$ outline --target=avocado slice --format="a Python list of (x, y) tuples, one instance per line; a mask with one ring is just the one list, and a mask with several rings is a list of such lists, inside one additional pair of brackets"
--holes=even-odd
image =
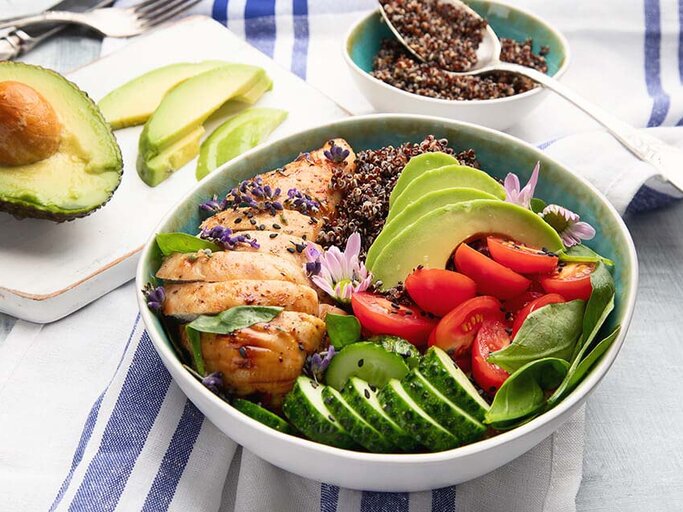
[(249, 90), (242, 94), (235, 97), (235, 101), (246, 103), (251, 105), (255, 103), (260, 99), (262, 95), (271, 90), (273, 85), (272, 79), (268, 76), (265, 73)]
[(503, 186), (483, 171), (466, 166), (450, 165), (424, 172), (418, 177), (414, 179), (396, 199), (391, 207), (387, 218), (387, 222), (397, 215), (411, 203), (418, 200), (428, 193), (438, 190), (456, 187), (460, 188), (464, 187), (477, 189), (490, 194), (500, 199), (505, 199), (505, 190)]
[(201, 144), (196, 171), (196, 177), (199, 181), (220, 165), (232, 159), (257, 145), (282, 123), (287, 116), (287, 111), (270, 108), (252, 108), (233, 116), (220, 126)]
[(407, 186), (416, 178), (420, 176), (423, 172), (449, 165), (459, 165), (458, 160), (451, 155), (441, 152), (428, 152), (411, 158), (402, 171), (391, 193), (389, 202), (390, 207)]
[(200, 125), (193, 131), (178, 141), (173, 144), (166, 150), (148, 161), (144, 161), (141, 154), (138, 154), (137, 168), (144, 169), (145, 175), (149, 177), (148, 185), (155, 186), (163, 181), (174, 172), (174, 170), (179, 169), (195, 157), (199, 151), (201, 138), (205, 132), (204, 128)]
[(412, 203), (385, 224), (382, 230), (369, 249), (366, 259), (366, 265), (371, 265), (382, 250), (398, 233), (424, 215), (442, 206), (477, 199), (483, 199), (498, 200), (494, 195), (471, 188), (461, 188), (455, 187), (428, 193), (420, 199)]
[(415, 222), (398, 233), (383, 249), (370, 267), (375, 279), (382, 282), (382, 288), (386, 290), (402, 281), (419, 265), (429, 268), (444, 268), (453, 251), (458, 245), (479, 235), (492, 234), (499, 234), (533, 247), (544, 247), (551, 251), (560, 252), (564, 246), (557, 232), (540, 217), (531, 211), (514, 204), (496, 200), (478, 199), (465, 202), (443, 206), (421, 217)]
[(148, 119), (161, 102), (163, 97), (174, 87), (188, 78), (212, 69), (230, 64), (224, 61), (206, 61), (197, 63), (177, 63), (157, 68), (133, 79), (120, 86), (109, 93), (99, 101), (98, 105), (105, 118), (114, 130), (126, 127), (142, 124)]
[(160, 104), (146, 123), (140, 136), (138, 164), (137, 169), (140, 176), (148, 185), (155, 186), (165, 180), (178, 167), (168, 166), (150, 166), (150, 162), (159, 155), (165, 153), (163, 161), (171, 163), (175, 143), (185, 138), (203, 124), (206, 119), (229, 100), (251, 91), (266, 75), (262, 68), (240, 64), (229, 64), (189, 78), (171, 90), (162, 100)]
[(6, 211), (18, 217), (30, 217), (47, 219), (59, 222), (86, 216), (105, 204), (111, 197), (120, 183), (123, 167), (121, 153), (109, 126), (93, 101), (74, 84), (55, 72), (40, 67), (17, 62), (0, 62), (0, 82), (9, 81), (19, 82), (32, 88), (39, 93), (55, 110), (61, 126), (61, 140), (56, 152), (44, 159), (30, 164), (7, 166), (0, 165), (0, 211)]

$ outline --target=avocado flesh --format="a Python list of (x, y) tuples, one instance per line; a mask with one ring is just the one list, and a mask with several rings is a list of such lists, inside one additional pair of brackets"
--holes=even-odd
[(418, 177), (414, 179), (394, 201), (390, 208), (387, 221), (391, 219), (413, 202), (418, 200), (430, 192), (446, 188), (461, 187), (473, 188), (491, 194), (500, 199), (505, 199), (505, 188), (483, 171), (465, 166), (449, 165), (424, 172)]
[(145, 183), (151, 186), (157, 185), (166, 179), (176, 170), (182, 167), (196, 156), (199, 151), (201, 138), (205, 131), (203, 126), (199, 126), (193, 131), (147, 162), (139, 154), (137, 165), (139, 173)]
[(278, 126), (282, 123), (287, 116), (287, 111), (269, 108), (252, 108), (233, 116), (220, 126), (202, 143), (196, 170), (197, 181), (201, 179), (217, 167), (259, 144), (265, 138)]
[(0, 81), (11, 80), (21, 82), (35, 89), (47, 100), (56, 112), (62, 126), (62, 138), (58, 151), (44, 160), (23, 166), (0, 166), (0, 211), (6, 211), (18, 217), (42, 218), (60, 222), (88, 215), (108, 201), (120, 183), (123, 165), (120, 151), (110, 128), (92, 100), (74, 84), (55, 72), (42, 68), (18, 62), (1, 62), (0, 67)]
[(138, 172), (144, 182), (151, 186), (156, 186), (169, 176), (177, 168), (168, 170), (164, 165), (160, 176), (149, 164), (155, 157), (173, 147), (175, 143), (186, 137), (203, 124), (206, 119), (228, 101), (253, 89), (266, 75), (262, 69), (254, 66), (238, 64), (231, 64), (211, 70), (188, 79), (177, 86), (166, 95), (159, 106), (145, 124), (139, 143)]
[(197, 63), (177, 63), (155, 69), (133, 79), (112, 91), (99, 101), (98, 105), (105, 118), (114, 130), (126, 127), (142, 124), (148, 119), (161, 102), (164, 96), (174, 87), (185, 80), (191, 77), (218, 67), (229, 64), (223, 61), (205, 61)]
[(434, 169), (449, 165), (459, 165), (458, 160), (451, 155), (441, 152), (428, 152), (411, 158), (402, 171), (391, 193), (389, 202), (390, 207), (407, 186), (424, 172)]
[(379, 235), (375, 240), (369, 250), (366, 259), (366, 265), (371, 265), (382, 250), (398, 233), (418, 220), (423, 216), (440, 207), (452, 204), (479, 199), (497, 200), (496, 196), (471, 188), (450, 188), (429, 193), (409, 205), (384, 225)]
[(252, 105), (258, 101), (261, 97), (264, 94), (272, 89), (273, 83), (269, 76), (264, 74), (258, 81), (256, 84), (243, 94), (235, 97), (235, 100)]
[(544, 247), (551, 251), (558, 252), (564, 247), (557, 232), (535, 213), (520, 206), (496, 200), (479, 199), (441, 207), (421, 217), (415, 222), (398, 233), (383, 249), (369, 268), (372, 271), (375, 281), (382, 281), (382, 289), (387, 290), (402, 281), (419, 265), (429, 268), (445, 268), (454, 249), (460, 244), (481, 235), (496, 234), (501, 235), (533, 247)]

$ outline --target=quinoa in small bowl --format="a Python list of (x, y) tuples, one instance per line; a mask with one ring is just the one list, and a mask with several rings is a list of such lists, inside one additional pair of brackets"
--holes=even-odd
[(459, 14), (447, 4), (438, 4), (435, 0), (423, 1), (409, 0), (405, 1), (383, 0), (384, 10), (397, 28), (426, 62), (421, 62), (398, 42), (377, 11), (369, 14), (352, 26), (345, 40), (344, 55), (356, 83), (369, 101), (379, 111), (429, 114), (471, 122), (502, 130), (511, 126), (537, 106), (549, 93), (529, 79), (507, 73), (494, 73), (478, 76), (455, 76), (444, 70), (464, 71), (476, 64), (476, 49), (479, 43), (481, 30), (488, 22), (502, 40), (501, 60), (528, 66), (558, 78), (565, 72), (569, 62), (569, 48), (565, 38), (546, 22), (526, 11), (501, 2), (475, 0), (467, 2), (485, 21)]

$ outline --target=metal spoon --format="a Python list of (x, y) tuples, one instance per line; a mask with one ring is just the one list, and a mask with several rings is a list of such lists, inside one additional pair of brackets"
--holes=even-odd
[[(648, 163), (658, 170), (660, 174), (683, 193), (683, 151), (652, 136), (643, 133), (578, 94), (552, 77), (532, 68), (502, 61), (500, 57), (501, 51), (500, 39), (488, 23), (483, 33), (483, 40), (477, 50), (477, 63), (469, 70), (460, 72), (448, 71), (456, 75), (475, 75), (497, 71), (513, 73), (524, 76), (540, 84), (556, 93), (580, 109), (606, 128), (619, 142), (641, 160)], [(382, 17), (399, 42), (423, 63), (423, 58), (409, 45), (390, 20), (382, 4), (378, 1)], [(450, 3), (466, 11), (477, 18), (482, 19), (474, 10), (459, 0), (437, 0)]]

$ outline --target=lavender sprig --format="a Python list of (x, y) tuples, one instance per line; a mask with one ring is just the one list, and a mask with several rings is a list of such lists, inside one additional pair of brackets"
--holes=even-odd
[(205, 376), (202, 380), (202, 384), (215, 394), (220, 395), (223, 390), (223, 377), (221, 372), (214, 372)]
[(155, 313), (159, 313), (163, 307), (163, 303), (165, 299), (165, 291), (163, 286), (155, 286), (151, 283), (147, 283), (142, 291), (143, 294), (147, 303), (148, 308)]
[(334, 163), (340, 163), (344, 161), (350, 154), (349, 150), (336, 145), (332, 140), (330, 149), (323, 152), (324, 156), (329, 160)]
[(252, 238), (248, 235), (240, 234), (233, 234), (233, 231), (229, 228), (221, 226), (216, 226), (209, 229), (205, 229), (200, 233), (200, 238), (212, 241), (213, 242), (228, 250), (233, 250), (241, 243), (246, 244), (255, 249), (260, 248), (260, 244), (258, 244), (257, 240)]
[(212, 213), (218, 213), (225, 210), (227, 207), (227, 197), (219, 201), (217, 195), (215, 195), (209, 200), (204, 202), (199, 205), (200, 210)]
[(320, 208), (320, 204), (309, 195), (302, 192), (295, 188), (290, 188), (287, 193), (288, 198), (285, 200), (285, 204), (305, 215), (309, 215), (318, 212)]
[(330, 345), (326, 351), (315, 353), (307, 357), (306, 363), (304, 369), (306, 373), (317, 381), (322, 380), (323, 375), (336, 353), (334, 347)]

